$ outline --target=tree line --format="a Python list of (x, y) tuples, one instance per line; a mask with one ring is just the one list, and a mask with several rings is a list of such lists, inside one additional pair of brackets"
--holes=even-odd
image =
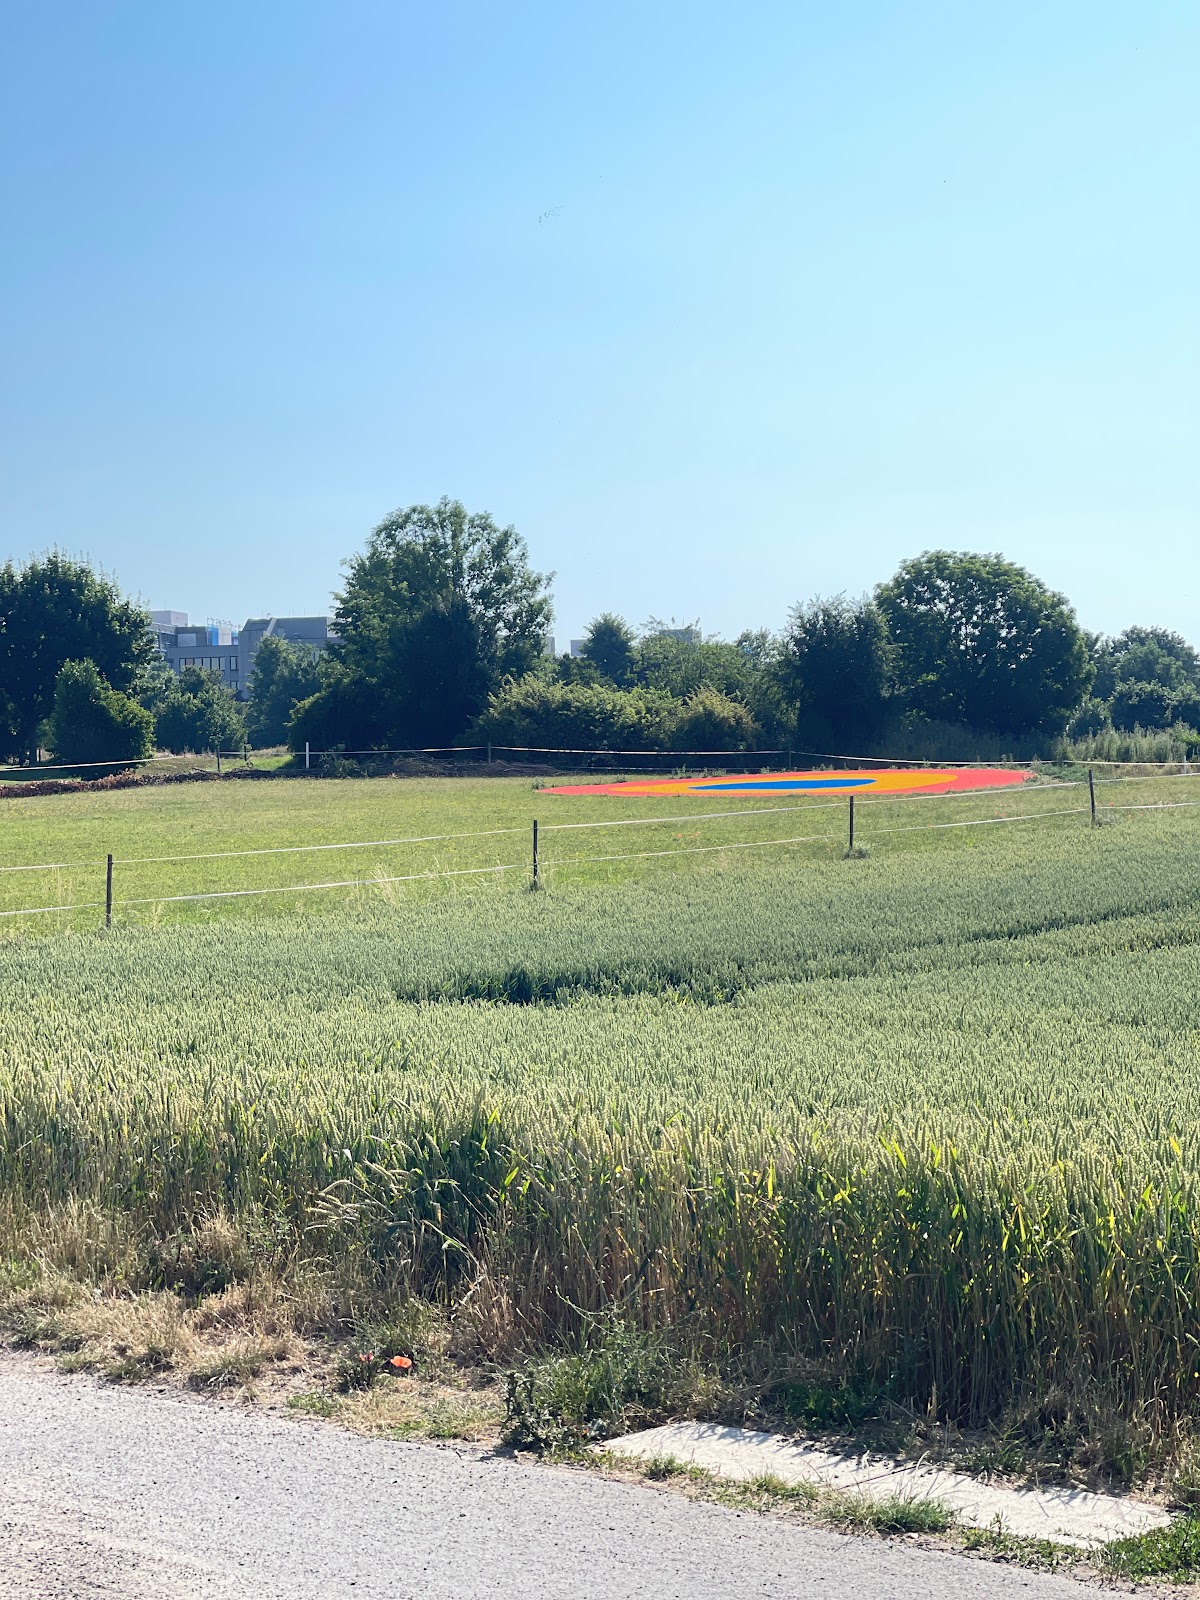
[(380, 523), (350, 561), (335, 611), (335, 638), (322, 653), (269, 635), (258, 648), (246, 705), (237, 702), (218, 675), (192, 666), (175, 675), (153, 648), (147, 616), (102, 573), (58, 553), (0, 569), (0, 744), (7, 759), (27, 759), (41, 746), (65, 764), (143, 759), (153, 748), (197, 751), (290, 743), (293, 749), (361, 751), (445, 747), (465, 743), (558, 749), (732, 752), (782, 748), (815, 755), (924, 755), (956, 758), (1049, 755), (1066, 740), (1129, 744), (1153, 734), (1184, 753), (1200, 744), (1200, 655), (1179, 635), (1157, 627), (1132, 627), (1114, 638), (1086, 633), (1066, 598), (1002, 556), (936, 550), (911, 558), (869, 596), (797, 602), (781, 629), (748, 631), (730, 641), (649, 621), (637, 629), (610, 611), (592, 620), (579, 655), (548, 655), (552, 576), (533, 569), (521, 534), (451, 500), (397, 511)]

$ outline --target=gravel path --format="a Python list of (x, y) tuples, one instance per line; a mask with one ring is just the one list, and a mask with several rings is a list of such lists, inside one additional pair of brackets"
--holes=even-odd
[(492, 1458), (473, 1449), (365, 1440), (325, 1426), (159, 1392), (114, 1388), (46, 1372), (33, 1361), (0, 1355), (0, 1597), (31, 1600), (362, 1600), (467, 1600), (524, 1595), (546, 1600), (743, 1600), (815, 1595), (944, 1600), (1065, 1600), (1097, 1594), (1082, 1585), (898, 1543), (849, 1539), (576, 1472)]

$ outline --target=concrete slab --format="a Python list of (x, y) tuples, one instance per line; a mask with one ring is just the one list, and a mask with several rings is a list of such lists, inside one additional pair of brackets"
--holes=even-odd
[(769, 1474), (789, 1483), (809, 1483), (877, 1498), (897, 1495), (914, 1499), (935, 1499), (947, 1506), (962, 1525), (1089, 1548), (1167, 1525), (1171, 1518), (1162, 1508), (1128, 1497), (1068, 1488), (1018, 1488), (985, 1481), (923, 1463), (914, 1464), (877, 1456), (840, 1454), (773, 1434), (703, 1423), (675, 1423), (626, 1436), (596, 1447), (623, 1457), (644, 1460), (669, 1457), (737, 1482)]

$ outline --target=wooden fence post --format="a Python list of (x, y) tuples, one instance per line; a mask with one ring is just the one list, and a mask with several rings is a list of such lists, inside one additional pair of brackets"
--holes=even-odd
[(532, 825), (532, 881), (536, 887), (539, 881), (538, 823), (535, 818)]
[(111, 928), (112, 920), (113, 892), (113, 857), (111, 853), (107, 855), (106, 870), (106, 900), (105, 923), (106, 928)]
[(1091, 822), (1093, 828), (1097, 823), (1097, 814), (1095, 790), (1093, 769), (1089, 769), (1088, 775)]
[(849, 851), (852, 855), (855, 847), (855, 810), (854, 795), (849, 796)]

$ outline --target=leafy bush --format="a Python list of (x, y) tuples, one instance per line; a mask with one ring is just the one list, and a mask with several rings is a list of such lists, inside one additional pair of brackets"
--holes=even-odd
[(621, 690), (602, 684), (561, 684), (531, 673), (520, 680), (507, 682), (491, 699), (487, 709), (469, 736), (473, 742), (562, 749), (661, 749), (667, 746), (676, 701), (664, 693), (641, 690)]
[(541, 1359), (508, 1374), (503, 1440), (516, 1448), (543, 1452), (574, 1448), (656, 1421), (672, 1409), (672, 1400), (680, 1404), (691, 1389), (663, 1338), (615, 1317), (596, 1318), (579, 1352)]
[(674, 716), (670, 734), (670, 747), (682, 751), (733, 751), (753, 749), (757, 741), (757, 729), (750, 711), (739, 701), (710, 687), (703, 687), (683, 701)]
[(155, 723), (157, 741), (161, 747), (174, 753), (228, 750), (240, 747), (245, 740), (245, 725), (242, 712), (220, 674), (195, 667), (186, 667), (161, 703)]
[(661, 690), (641, 689), (621, 690), (605, 683), (557, 682), (533, 673), (516, 682), (509, 682), (491, 699), (487, 711), (468, 735), (473, 742), (487, 741), (496, 745), (567, 750), (693, 750), (736, 751), (755, 747), (757, 727), (746, 705), (714, 688), (702, 686), (683, 700)]
[(65, 763), (125, 762), (145, 759), (151, 752), (154, 725), (151, 715), (129, 696), (108, 686), (92, 660), (66, 661), (57, 676), (50, 726), (50, 741), (55, 754)]
[(1200, 748), (1200, 737), (1195, 728), (1182, 724), (1177, 724), (1167, 729), (1148, 729), (1140, 726), (1130, 730), (1107, 729), (1092, 736), (1058, 741), (1054, 748), (1054, 759), (1063, 762), (1168, 763), (1191, 758)]

